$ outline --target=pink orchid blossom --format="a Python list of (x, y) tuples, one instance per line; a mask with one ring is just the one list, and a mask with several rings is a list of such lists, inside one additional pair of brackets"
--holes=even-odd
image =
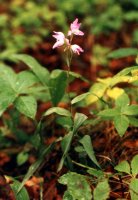
[(68, 31), (68, 36), (73, 35), (71, 34), (83, 36), (85, 34), (83, 32), (79, 30), (81, 23), (78, 23), (78, 19), (77, 17), (73, 23), (71, 23), (70, 27), (70, 31)]
[(55, 48), (57, 48), (65, 44), (65, 42), (68, 46), (69, 44), (69, 40), (65, 38), (65, 35), (61, 32), (55, 32), (54, 30), (55, 35), (54, 33), (53, 37), (56, 38), (57, 41), (56, 42), (53, 46), (53, 50)]
[(75, 45), (71, 45), (71, 48), (73, 52), (78, 54), (79, 55), (81, 54), (79, 53), (84, 51), (83, 50), (79, 45), (73, 44)]
[[(66, 51), (71, 50), (72, 52), (78, 54), (79, 56), (82, 51), (83, 53), (83, 50), (79, 45), (75, 44), (72, 45), (72, 37), (69, 37), (69, 39), (66, 38), (64, 34), (65, 33), (59, 32), (55, 32), (55, 30), (53, 36), (56, 40), (55, 44), (53, 45), (53, 49), (56, 48), (60, 47), (64, 45), (64, 51)], [(70, 30), (68, 32), (68, 36), (70, 36), (74, 34), (77, 35), (83, 36), (84, 34), (83, 32), (79, 30), (81, 23), (78, 23), (78, 19), (76, 18), (70, 26)]]

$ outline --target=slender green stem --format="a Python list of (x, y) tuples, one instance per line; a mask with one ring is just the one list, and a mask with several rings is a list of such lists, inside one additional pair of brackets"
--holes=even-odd
[(90, 169), (88, 170), (93, 170), (95, 169), (88, 166), (84, 165), (73, 160), (72, 159), (72, 163), (73, 163), (83, 168)]
[[(67, 88), (69, 85), (69, 80), (70, 72), (70, 68), (72, 57), (72, 51), (71, 53), (69, 49), (67, 52), (67, 56), (66, 60), (67, 64)], [(69, 91), (67, 91), (69, 102), (70, 106), (69, 104), (70, 108), (71, 115), (72, 113), (73, 115), (72, 110), (71, 99)]]

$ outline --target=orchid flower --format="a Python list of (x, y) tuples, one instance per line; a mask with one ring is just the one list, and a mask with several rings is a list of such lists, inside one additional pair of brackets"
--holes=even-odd
[[(56, 48), (60, 47), (64, 45), (65, 49), (64, 47), (64, 51), (68, 51), (78, 54), (79, 56), (82, 51), (83, 53), (83, 50), (79, 45), (75, 44), (72, 45), (72, 38), (74, 37), (69, 37), (69, 39), (66, 38), (64, 34), (65, 33), (59, 32), (55, 32), (55, 30), (53, 36), (56, 40), (55, 44), (53, 45), (53, 49)], [(78, 35), (83, 36), (84, 34), (83, 32), (79, 30), (81, 23), (78, 23), (78, 19), (76, 18), (70, 26), (70, 30), (68, 32), (68, 36)]]
[(57, 41), (56, 42), (53, 46), (53, 49), (61, 46), (65, 44), (65, 43), (69, 45), (69, 40), (65, 38), (65, 35), (61, 32), (53, 32), (56, 34), (53, 35), (54, 39), (55, 37)]
[(68, 36), (73, 35), (71, 34), (83, 36), (85, 34), (83, 32), (79, 30), (81, 23), (78, 23), (78, 19), (77, 17), (73, 23), (71, 23), (70, 28), (70, 30), (68, 32)]
[(79, 55), (81, 54), (79, 53), (84, 51), (83, 50), (79, 45), (73, 44), (75, 45), (71, 45), (71, 48), (73, 52), (78, 54)]

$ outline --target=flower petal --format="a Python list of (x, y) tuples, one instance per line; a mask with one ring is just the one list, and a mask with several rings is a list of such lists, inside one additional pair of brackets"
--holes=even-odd
[(64, 41), (59, 40), (53, 45), (53, 49), (61, 46), (64, 44)]
[(61, 32), (56, 32), (54, 31), (55, 34), (52, 36), (58, 40), (64, 39), (65, 37), (65, 35)]
[(77, 17), (73, 23), (72, 22), (70, 26), (70, 30), (68, 32), (68, 36), (72, 35), (73, 34), (82, 36), (85, 34), (83, 32), (79, 30), (81, 23), (78, 23), (78, 19)]
[(79, 55), (81, 54), (79, 53), (84, 51), (79, 45), (73, 44), (75, 45), (71, 45), (71, 48), (73, 52), (78, 54)]

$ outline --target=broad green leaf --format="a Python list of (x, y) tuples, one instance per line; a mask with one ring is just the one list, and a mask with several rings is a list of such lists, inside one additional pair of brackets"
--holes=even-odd
[(70, 132), (66, 135), (64, 137), (61, 143), (62, 148), (63, 152), (63, 154), (58, 167), (57, 171), (60, 171), (62, 169), (65, 159), (67, 156), (68, 152), (70, 148), (71, 143), (73, 138), (73, 132), (72, 131)]
[(96, 158), (94, 152), (92, 145), (91, 139), (89, 135), (85, 135), (79, 142), (82, 144), (85, 150), (89, 157), (92, 161), (92, 162), (96, 163), (94, 164), (97, 165), (100, 169), (100, 167), (99, 163), (98, 163)]
[[(134, 21), (138, 21), (138, 15), (137, 10), (129, 10), (128, 12), (124, 13), (124, 18), (127, 22), (128, 20), (128, 23)], [(138, 4), (137, 0), (133, 0), (135, 1), (132, 1), (133, 6), (137, 6), (135, 7), (138, 8)], [(137, 30), (137, 29), (136, 28), (136, 30)]]
[(122, 137), (126, 131), (129, 125), (129, 121), (127, 117), (124, 115), (119, 115), (115, 117), (114, 120), (114, 124), (117, 131), (120, 136)]
[(138, 173), (138, 155), (135, 155), (132, 160), (131, 163), (131, 168), (133, 176), (136, 176)]
[(98, 116), (105, 117), (109, 117), (110, 118), (120, 115), (120, 111), (121, 112), (118, 108), (114, 108), (112, 109), (106, 109), (104, 110), (99, 112), (98, 115)]
[(49, 75), (50, 75), (48, 70), (40, 65), (34, 58), (28, 55), (24, 54), (16, 54), (18, 55), (13, 55), (13, 59), (14, 58), (23, 62), (28, 66), (30, 67), (30, 68), (33, 72), (38, 78), (41, 82), (44, 85), (48, 85), (49, 83)]
[(136, 48), (120, 48), (120, 49), (112, 51), (112, 52), (107, 55), (109, 56), (107, 57), (116, 59), (120, 58), (134, 55), (138, 55), (138, 49)]
[(5, 87), (13, 89), (15, 92), (16, 90), (16, 81), (17, 77), (14, 71), (9, 67), (5, 65), (0, 65), (0, 90), (1, 90)]
[(138, 200), (138, 179), (134, 178), (133, 178), (130, 183), (129, 186), (129, 190), (131, 198), (131, 200)]
[(17, 88), (18, 93), (24, 93), (28, 92), (29, 87), (30, 87), (36, 84), (37, 83), (39, 83), (39, 81), (37, 77), (30, 71), (27, 70), (25, 71), (20, 72), (17, 76), (16, 88)]
[(5, 110), (9, 107), (9, 105), (13, 103), (17, 96), (15, 92), (11, 90), (11, 91), (6, 88), (5, 87), (3, 92), (0, 92), (0, 117), (2, 115)]
[[(7, 60), (15, 62), (13, 61), (15, 61), (12, 57), (13, 54), (17, 52), (17, 48), (15, 51), (15, 48), (7, 48), (1, 52), (0, 56), (0, 60), (3, 61)], [(7, 15), (7, 17), (8, 17), (8, 16)], [(14, 36), (14, 38), (15, 38), (15, 37)], [(6, 42), (6, 41), (5, 40), (5, 42)]]
[(126, 115), (131, 115), (129, 116), (134, 115), (138, 115), (138, 105), (129, 105), (131, 106), (127, 106), (124, 111), (125, 116)]
[(85, 98), (92, 93), (88, 92), (86, 93), (84, 93), (74, 98), (71, 102), (71, 104), (74, 104), (85, 99)]
[(39, 167), (44, 160), (44, 157), (48, 154), (50, 153), (53, 148), (55, 144), (55, 143), (59, 140), (55, 141), (46, 148), (44, 148), (41, 152), (40, 157), (37, 159), (38, 160), (34, 162), (29, 168), (25, 176), (24, 177), (24, 178), (22, 182), (18, 188), (18, 194), (22, 189), (27, 180), (29, 180), (29, 179), (35, 172)]
[(85, 151), (84, 147), (82, 146), (77, 146), (74, 148), (77, 153), (84, 153)]
[(63, 198), (63, 200), (74, 200), (74, 199), (71, 194), (67, 191), (65, 191)]
[(95, 126), (100, 124), (103, 120), (99, 117), (98, 117), (94, 119), (87, 119), (84, 123), (84, 125), (88, 125)]
[(129, 105), (130, 101), (128, 95), (125, 93), (124, 93), (118, 97), (115, 102), (116, 106), (119, 107), (123, 107), (127, 105)]
[(108, 179), (104, 179), (104, 180), (99, 182), (94, 190), (93, 196), (94, 194), (94, 200), (107, 200), (109, 197), (110, 191), (110, 187), (108, 181)]
[(88, 80), (81, 75), (77, 73), (71, 71), (70, 70), (69, 75), (75, 78), (78, 78), (86, 82), (90, 82)]
[(86, 120), (88, 117), (85, 115), (81, 113), (76, 113), (74, 118), (74, 122), (73, 133), (75, 134), (80, 127)]
[(136, 76), (130, 77), (128, 83), (132, 83), (132, 84), (137, 86), (138, 78), (137, 74)]
[(131, 77), (129, 76), (115, 76), (111, 79), (110, 86), (111, 87), (112, 87), (117, 84), (120, 83), (127, 82), (128, 83), (129, 82)]
[(131, 66), (133, 67), (128, 67), (122, 70), (113, 77), (115, 77), (120, 76), (118, 77), (122, 76), (125, 76), (129, 74), (130, 73), (132, 72), (130, 71), (137, 70), (138, 70), (138, 66)]
[(133, 78), (134, 77), (138, 75), (138, 69), (134, 69), (136, 70), (131, 70), (131, 74)]
[(138, 127), (138, 118), (133, 117), (129, 116), (128, 115), (129, 122), (132, 126), (137, 127)]
[(113, 78), (109, 77), (107, 78), (97, 78), (97, 80), (98, 82), (103, 84), (107, 86), (107, 87), (110, 86), (110, 83), (112, 79)]
[(57, 107), (51, 107), (53, 108), (49, 108), (43, 115), (43, 116), (47, 116), (51, 114), (56, 113), (56, 114), (68, 117), (72, 116), (71, 115), (71, 113), (67, 110), (63, 108)]
[(99, 100), (99, 98), (103, 97), (103, 96), (105, 92), (108, 87), (108, 85), (103, 83), (96, 83), (90, 88), (89, 92), (92, 94), (90, 95), (86, 98), (86, 101), (87, 105), (91, 104)]
[(124, 89), (118, 87), (114, 87), (109, 89), (108, 89), (106, 94), (111, 98), (115, 100), (121, 95), (124, 93)]
[(17, 158), (17, 162), (18, 166), (22, 165), (23, 164), (28, 160), (29, 154), (27, 152), (23, 151), (18, 154), (16, 160)]
[(71, 129), (72, 125), (73, 127), (73, 122), (71, 118), (71, 117), (58, 116), (56, 119), (56, 123), (60, 125), (65, 128), (70, 129)]
[(47, 86), (35, 85), (37, 86), (30, 87), (27, 89), (25, 89), (24, 93), (26, 94), (30, 94), (28, 95), (35, 97), (36, 100), (40, 100), (44, 102), (47, 102), (51, 100), (51, 98), (48, 87)]
[(136, 58), (136, 64), (138, 64), (138, 55)]
[(100, 170), (97, 170), (93, 168), (92, 170), (92, 168), (86, 171), (89, 173), (89, 174), (98, 178), (100, 178), (104, 176), (104, 172)]
[(16, 100), (14, 104), (18, 111), (30, 118), (34, 119), (36, 114), (37, 108), (37, 103), (34, 97), (30, 96), (19, 96)]
[(10, 185), (15, 195), (16, 199), (17, 200), (30, 200), (28, 193), (25, 187), (21, 187), (23, 188), (19, 191), (21, 192), (18, 192), (18, 188), (20, 187), (21, 183), (19, 181), (13, 180), (13, 183), (11, 184)]
[(61, 70), (56, 69), (58, 70), (53, 70), (50, 76), (50, 79), (49, 88), (51, 96), (51, 100), (54, 106), (56, 106), (60, 101), (64, 95), (65, 94), (65, 90), (67, 85), (67, 73), (66, 75), (65, 71)]
[(128, 162), (127, 161), (124, 161), (120, 162), (117, 166), (116, 165), (114, 169), (120, 172), (124, 172), (125, 173), (130, 174), (130, 166)]
[(59, 183), (66, 185), (67, 185), (67, 191), (73, 198), (73, 200), (91, 200), (92, 198), (91, 189), (85, 177), (85, 176), (72, 172), (68, 172), (70, 173), (65, 174), (58, 179)]

